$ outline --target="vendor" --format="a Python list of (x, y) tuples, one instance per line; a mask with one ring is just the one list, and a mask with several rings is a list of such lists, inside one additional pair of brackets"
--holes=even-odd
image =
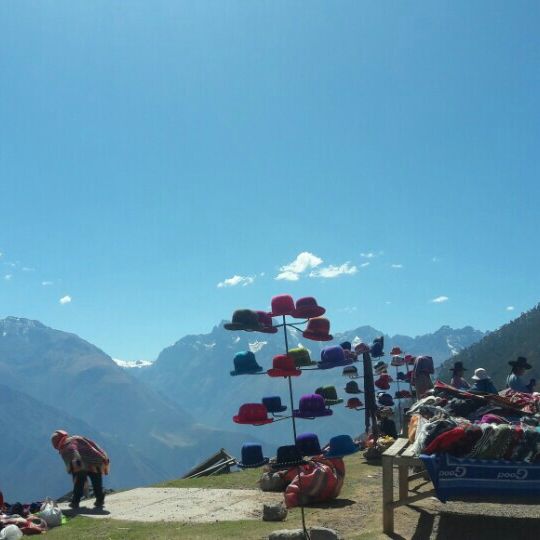
[(450, 385), (457, 389), (466, 390), (470, 389), (470, 385), (464, 378), (464, 373), (466, 369), (461, 361), (454, 362), (454, 367), (449, 369), (453, 374)]
[(497, 394), (498, 392), (491, 379), (488, 374), (484, 368), (477, 368), (474, 374), (471, 378), (474, 382), (471, 388), (471, 392), (479, 392), (484, 393)]
[(525, 372), (533, 367), (526, 361), (528, 360), (524, 357), (518, 357), (517, 360), (508, 361), (512, 368), (507, 380), (507, 387), (517, 392), (532, 393), (536, 382), (533, 378), (528, 380), (525, 377)]

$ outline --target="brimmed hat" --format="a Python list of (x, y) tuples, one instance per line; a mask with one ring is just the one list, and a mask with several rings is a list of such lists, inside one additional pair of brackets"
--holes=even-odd
[(402, 354), (402, 350), (399, 347), (395, 346), (397, 347), (393, 347), (390, 353), (390, 355), (395, 356), (401, 355)]
[(406, 365), (414, 365), (416, 358), (415, 356), (409, 354), (404, 357)]
[(278, 447), (276, 454), (276, 459), (271, 464), (272, 469), (278, 469), (287, 468), (299, 465), (306, 464), (306, 462), (303, 458), (302, 455), (296, 445), (287, 445)]
[(297, 299), (295, 308), (291, 314), (295, 318), (308, 319), (320, 316), (324, 314), (326, 310), (322, 307), (318, 305), (316, 299), (312, 297), (305, 297)]
[(490, 379), (490, 377), (489, 376), (484, 368), (477, 368), (474, 373), (474, 374), (471, 378), (471, 379), (476, 380), (483, 380)]
[(356, 366), (347, 366), (343, 368), (342, 375), (350, 378), (353, 379), (359, 378), (358, 370)]
[(273, 367), (266, 372), (271, 377), (284, 377), (299, 376), (302, 372), (296, 368), (294, 358), (288, 355), (278, 355), (273, 358)]
[(371, 356), (374, 358), (379, 358), (385, 355), (383, 350), (384, 346), (384, 338), (385, 337), (381, 336), (379, 337), (374, 339), (371, 348)]
[(352, 364), (352, 360), (346, 358), (344, 351), (340, 346), (330, 346), (322, 349), (321, 354), (321, 360), (318, 364), (319, 369), (329, 369), (343, 366)]
[(319, 341), (330, 341), (334, 338), (330, 333), (330, 323), (328, 319), (323, 317), (318, 317), (309, 319), (308, 323), (305, 329), (302, 333), (303, 337), (310, 340)]
[(289, 350), (288, 354), (294, 359), (295, 365), (297, 368), (306, 367), (312, 366), (317, 364), (317, 362), (311, 359), (309, 350), (305, 348), (297, 347), (299, 348), (294, 348)]
[(521, 356), (516, 359), (518, 360), (513, 360), (508, 362), (511, 366), (515, 368), (518, 367), (526, 369), (530, 369), (533, 367), (528, 363), (526, 358)]
[(337, 435), (339, 436), (332, 437), (329, 442), (329, 449), (324, 455), (328, 458), (337, 458), (342, 457), (353, 454), (359, 451), (360, 449), (359, 445), (355, 443), (349, 435)]
[(277, 328), (273, 326), (273, 322), (272, 318), (270, 314), (264, 311), (256, 311), (261, 329), (257, 330), (264, 333), (274, 334), (278, 332)]
[(262, 403), (267, 409), (268, 413), (277, 413), (284, 412), (288, 406), (282, 405), (280, 396), (269, 396), (264, 398), (263, 396)]
[(392, 407), (390, 406), (382, 406), (380, 407), (379, 407), (376, 413), (379, 418), (390, 418), (394, 416), (394, 411)]
[(296, 436), (296, 446), (302, 456), (313, 456), (320, 455), (322, 452), (319, 440), (316, 434), (312, 433), (304, 433)]
[(228, 330), (260, 331), (262, 327), (259, 322), (259, 318), (257, 312), (249, 309), (240, 309), (233, 312), (232, 322), (224, 324), (224, 328)]
[(459, 361), (455, 362), (453, 367), (449, 369), (449, 370), (453, 372), (458, 371), (467, 371), (467, 369), (463, 366), (463, 362)]
[(381, 375), (380, 375), (377, 380), (374, 381), (374, 385), (378, 388), (382, 390), (388, 390), (390, 387), (390, 383), (394, 381), (393, 380), (390, 375), (389, 375), (385, 373)]
[(345, 405), (347, 408), (354, 409), (359, 409), (363, 407), (363, 403), (359, 398), (353, 397), (348, 399), (347, 404)]
[(343, 403), (343, 399), (337, 397), (337, 392), (335, 386), (324, 386), (316, 389), (315, 394), (321, 395), (324, 399), (326, 405), (337, 405), (335, 404)]
[(361, 354), (370, 352), (370, 346), (363, 342), (361, 342), (357, 344), (354, 349), (356, 353)]
[(237, 464), (240, 468), (257, 468), (263, 466), (269, 462), (269, 458), (263, 456), (262, 445), (255, 443), (244, 443), (241, 450), (241, 461), (238, 461)]
[(68, 437), (68, 433), (66, 431), (62, 430), (57, 430), (52, 434), (51, 439), (52, 446), (56, 449), (58, 449), (60, 445), (60, 443), (64, 438)]
[(393, 406), (394, 402), (392, 397), (389, 393), (383, 392), (378, 392), (377, 395), (377, 400), (380, 405), (385, 406)]
[(329, 416), (333, 414), (332, 410), (326, 407), (324, 398), (318, 394), (307, 394), (300, 397), (299, 404), (299, 408), (293, 411), (293, 416), (299, 418), (311, 418)]
[(410, 391), (406, 390), (400, 390), (395, 392), (395, 399), (401, 399), (412, 398), (412, 395)]
[(387, 369), (388, 368), (388, 364), (387, 363), (383, 361), (378, 361), (373, 367), (374, 371), (376, 372), (380, 372)]
[(270, 315), (273, 317), (278, 316), (291, 315), (295, 308), (293, 297), (287, 294), (282, 295), (274, 296), (271, 301), (271, 311)]
[(397, 375), (397, 380), (400, 381), (407, 381), (407, 377), (405, 373), (406, 372), (398, 372)]
[(364, 392), (359, 388), (357, 381), (350, 381), (348, 382), (347, 382), (345, 387), (344, 389), (347, 394), (359, 394)]
[(340, 343), (340, 346), (345, 350), (351, 351), (352, 349), (352, 347), (351, 342), (347, 341)]
[(234, 376), (237, 376), (235, 375), (253, 374), (259, 373), (263, 371), (263, 369), (257, 362), (254, 353), (250, 351), (241, 351), (235, 355), (233, 360), (235, 369), (229, 373)]
[(394, 357), (393, 355), (391, 362), (391, 366), (398, 367), (402, 366), (405, 364), (405, 360), (402, 356), (396, 355)]
[(273, 419), (267, 417), (267, 409), (262, 403), (247, 403), (240, 406), (238, 414), (233, 417), (233, 421), (239, 424), (262, 425), (272, 423)]

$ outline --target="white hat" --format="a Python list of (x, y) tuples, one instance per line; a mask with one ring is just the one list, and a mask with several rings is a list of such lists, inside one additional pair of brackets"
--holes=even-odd
[(474, 374), (471, 378), (474, 380), (480, 380), (491, 379), (484, 368), (479, 368), (475, 370)]

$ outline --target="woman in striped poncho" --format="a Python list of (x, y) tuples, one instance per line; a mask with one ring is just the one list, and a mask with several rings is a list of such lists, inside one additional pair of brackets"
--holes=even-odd
[(86, 479), (90, 477), (95, 497), (95, 508), (102, 508), (104, 504), (104, 495), (101, 475), (109, 473), (109, 459), (105, 451), (98, 446), (93, 440), (77, 435), (71, 436), (63, 430), (56, 430), (51, 437), (52, 445), (60, 454), (66, 466), (67, 472), (73, 476), (74, 486), (72, 499), (70, 506), (75, 509), (79, 507), (83, 492)]

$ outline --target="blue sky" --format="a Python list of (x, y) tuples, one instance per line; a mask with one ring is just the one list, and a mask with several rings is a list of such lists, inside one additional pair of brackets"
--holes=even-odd
[(51, 326), (77, 333), (118, 358), (150, 358), (186, 333), (204, 333), (238, 307), (266, 308), (274, 294), (316, 295), (337, 332), (367, 323), (390, 333), (420, 334), (445, 324), (493, 329), (540, 301), (538, 271), (540, 88), (540, 6), (537, 2), (467, 1), (435, 2), (201, 1), (3, 1), (0, 6), (0, 314), (35, 318)]

